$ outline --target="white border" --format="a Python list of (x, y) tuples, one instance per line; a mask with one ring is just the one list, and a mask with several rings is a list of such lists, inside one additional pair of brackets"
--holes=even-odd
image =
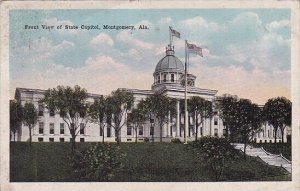
[[(1, 29), (0, 34), (1, 44), (0, 48), (1, 54), (0, 76), (1, 80), (0, 88), (0, 119), (1, 145), (0, 149), (1, 153), (1, 169), (0, 173), (1, 181), (1, 190), (69, 190), (75, 191), (80, 190), (175, 190), (173, 191), (182, 190), (255, 190), (270, 190), (274, 191), (281, 190), (300, 190), (300, 165), (299, 161), (300, 135), (299, 127), (300, 121), (300, 113), (299, 109), (300, 105), (300, 89), (299, 87), (300, 77), (299, 41), (300, 43), (299, 32), (299, 2), (291, 0), (289, 1), (269, 1), (159, 1), (90, 1), (62, 1), (46, 2), (28, 1), (0, 2), (1, 7), (0, 12), (1, 16), (0, 19)], [(291, 99), (293, 103), (292, 136), (292, 152), (293, 168), (292, 181), (282, 182), (230, 182), (210, 183), (206, 182), (192, 183), (181, 182), (173, 183), (9, 183), (9, 128), (4, 128), (9, 126), (9, 56), (9, 10), (18, 9), (104, 9), (166, 9), (197, 8), (206, 9), (215, 8), (219, 9), (230, 8), (286, 8), (291, 9), (291, 19), (292, 23), (291, 28), (291, 54)]]

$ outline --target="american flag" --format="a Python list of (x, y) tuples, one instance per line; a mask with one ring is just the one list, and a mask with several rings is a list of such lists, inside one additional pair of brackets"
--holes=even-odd
[(169, 26), (171, 33), (171, 35), (176, 37), (179, 38), (180, 38), (180, 33), (179, 32), (175, 30), (170, 27)]
[(188, 51), (189, 51), (196, 54), (201, 55), (199, 56), (203, 57), (202, 50), (202, 48), (195, 45), (196, 44), (191, 44), (187, 43), (187, 47)]

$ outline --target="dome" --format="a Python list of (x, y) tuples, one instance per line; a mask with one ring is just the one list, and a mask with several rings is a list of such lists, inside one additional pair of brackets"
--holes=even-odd
[(170, 49), (166, 51), (166, 56), (159, 61), (156, 67), (155, 72), (171, 69), (175, 70), (179, 70), (183, 71), (184, 69), (183, 63), (175, 56), (174, 55), (174, 50)]

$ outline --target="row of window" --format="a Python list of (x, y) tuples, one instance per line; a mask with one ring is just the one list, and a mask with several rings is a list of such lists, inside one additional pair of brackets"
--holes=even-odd
[[(38, 142), (44, 142), (44, 138), (43, 137), (39, 137), (38, 140)], [(65, 138), (59, 138), (59, 142), (65, 142)], [(49, 138), (49, 142), (54, 142), (54, 138)], [(85, 142), (85, 139), (84, 138), (80, 138), (80, 142)], [(72, 139), (73, 138), (70, 138), (70, 142)]]
[[(162, 80), (163, 82), (167, 82), (167, 74), (163, 74), (163, 79)], [(175, 82), (175, 75), (173, 74), (171, 74), (171, 79), (170, 80), (171, 82)], [(161, 78), (159, 74), (157, 77), (157, 83), (161, 83)]]
[[(138, 129), (138, 135), (143, 135), (144, 134), (143, 131), (143, 126), (139, 126)], [(130, 127), (127, 127), (127, 135), (132, 135), (132, 127), (128, 126)]]
[[(39, 122), (39, 134), (44, 134), (44, 122)], [(54, 123), (49, 123), (49, 134), (54, 134), (54, 130), (55, 128)], [(65, 134), (65, 125), (64, 123), (60, 123), (60, 134)], [(83, 135), (85, 134), (85, 126), (82, 122), (80, 125), (80, 134)]]

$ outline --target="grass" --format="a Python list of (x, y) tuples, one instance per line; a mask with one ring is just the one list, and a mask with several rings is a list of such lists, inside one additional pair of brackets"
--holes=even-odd
[[(137, 144), (131, 143), (124, 143), (120, 145), (122, 152), (126, 153), (126, 157), (124, 157), (122, 163), (125, 165), (123, 169), (118, 170), (112, 181), (127, 182), (127, 181), (144, 182), (174, 182), (178, 181), (183, 182), (190, 182), (215, 181), (213, 173), (203, 164), (198, 161), (196, 155), (188, 145), (171, 143), (141, 143)], [(69, 143), (33, 143), (31, 147), (28, 143), (16, 143), (15, 148), (11, 144), (10, 177), (11, 182), (35, 182), (64, 181), (75, 181), (72, 177), (68, 159), (71, 149)], [(241, 156), (233, 161), (227, 163), (221, 181), (266, 181), (291, 180), (291, 176), (285, 174), (285, 171), (278, 167), (268, 166), (258, 158), (248, 157), (246, 161)], [(82, 149), (93, 143), (77, 143), (78, 149)]]
[(255, 147), (262, 147), (268, 152), (274, 154), (281, 154), (286, 158), (290, 160), (291, 160), (291, 143), (276, 143), (278, 144), (272, 143), (254, 143), (250, 144), (253, 145)]

